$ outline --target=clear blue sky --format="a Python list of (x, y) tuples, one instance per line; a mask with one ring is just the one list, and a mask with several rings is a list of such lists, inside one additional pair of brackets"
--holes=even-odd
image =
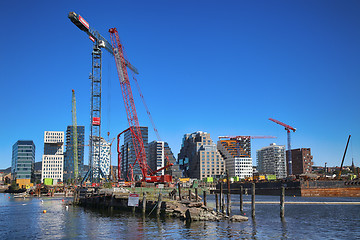
[[(345, 164), (350, 166), (352, 157), (356, 165), (360, 165), (359, 91), (360, 87), (360, 1), (275, 1), (192, 1), (188, 0), (178, 1), (124, 1), (2, 1), (0, 19), (1, 33), (0, 70), (1, 91), (0, 98), (1, 106), (0, 169), (11, 166), (12, 145), (18, 140), (33, 140), (36, 145), (36, 161), (40, 161), (43, 153), (43, 135), (46, 130), (66, 130), (66, 126), (71, 124), (71, 89), (76, 91), (78, 125), (86, 125), (86, 139), (89, 135), (90, 81), (92, 41), (67, 18), (68, 12), (73, 11), (81, 15), (104, 36), (109, 39), (108, 28), (117, 27), (130, 61), (139, 69), (138, 80), (162, 139), (168, 142), (177, 158), (183, 134), (198, 131), (207, 131), (215, 142), (220, 135), (273, 135), (279, 138), (252, 140), (253, 161), (256, 165), (256, 150), (273, 142), (286, 146), (286, 131), (280, 126), (268, 120), (269, 116), (299, 129), (292, 136), (292, 148), (311, 147), (315, 165), (339, 166), (348, 135), (353, 134)], [(103, 59), (103, 137), (109, 130), (112, 138), (128, 126), (119, 83), (113, 58), (104, 50)], [(156, 139), (134, 84), (133, 90), (141, 125), (149, 126), (149, 141)]]

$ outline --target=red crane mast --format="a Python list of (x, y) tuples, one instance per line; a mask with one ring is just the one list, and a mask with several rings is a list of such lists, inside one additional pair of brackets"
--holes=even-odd
[(146, 161), (146, 154), (138, 119), (134, 101), (127, 71), (127, 66), (124, 55), (124, 50), (122, 45), (116, 28), (109, 29), (110, 35), (118, 74), (119, 78), (126, 110), (129, 127), (131, 134), (136, 157), (136, 159), (133, 163), (131, 168), (138, 162), (144, 179), (147, 177), (148, 173), (147, 174), (148, 168)]
[[(114, 56), (116, 64), (124, 101), (129, 125), (129, 129), (131, 133), (133, 144), (135, 151), (136, 159), (130, 166), (130, 172), (131, 180), (134, 181), (133, 174), (133, 169), (137, 161), (138, 162), (143, 176), (142, 181), (151, 182), (171, 182), (172, 178), (170, 175), (154, 176), (153, 175), (158, 172), (173, 165), (171, 163), (164, 167), (153, 172), (147, 164), (146, 158), (146, 154), (140, 128), (136, 110), (129, 79), (127, 71), (127, 67), (129, 67), (129, 64), (126, 60), (124, 56), (124, 49), (122, 45), (116, 28), (109, 29), (113, 51)], [(118, 165), (120, 165), (121, 158), (119, 149), (120, 133), (118, 136)], [(120, 167), (118, 167), (118, 176), (120, 171)]]

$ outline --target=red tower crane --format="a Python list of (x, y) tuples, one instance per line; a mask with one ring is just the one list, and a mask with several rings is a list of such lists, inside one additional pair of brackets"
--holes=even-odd
[[(146, 158), (146, 154), (144, 146), (140, 128), (136, 110), (129, 79), (127, 71), (127, 63), (124, 56), (124, 49), (119, 37), (118, 32), (116, 28), (109, 29), (113, 51), (120, 83), (129, 125), (129, 129), (132, 137), (133, 145), (135, 151), (136, 159), (129, 168), (133, 169), (137, 161), (138, 162), (143, 176), (142, 181), (151, 182), (171, 182), (172, 180), (171, 175), (155, 176), (151, 176), (162, 169), (152, 171), (147, 164)], [(118, 136), (118, 147), (120, 138), (119, 139), (120, 133)], [(132, 178), (133, 181), (133, 176), (131, 172)], [(169, 167), (171, 164), (165, 167)]]
[(296, 130), (296, 128), (294, 128), (286, 124), (274, 119), (270, 118), (269, 119), (269, 120), (274, 122), (284, 127), (287, 132), (287, 140), (289, 156), (288, 163), (288, 175), (292, 175), (292, 164), (291, 147), (291, 142), (290, 131), (291, 129), (294, 133)]

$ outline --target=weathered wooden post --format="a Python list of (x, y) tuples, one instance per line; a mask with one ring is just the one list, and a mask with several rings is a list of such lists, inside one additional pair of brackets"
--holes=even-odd
[(222, 198), (223, 192), (222, 179), (220, 182), (220, 187), (219, 202), (219, 209), (221, 213), (223, 208), (222, 203)]
[(204, 207), (205, 206), (207, 206), (206, 194), (206, 190), (203, 191)]
[(142, 209), (142, 213), (145, 214), (146, 212), (146, 192), (143, 192), (143, 196)]
[(252, 201), (252, 217), (255, 217), (255, 183), (252, 183), (252, 199), (251, 197)]
[(222, 213), (226, 214), (225, 201), (225, 196), (223, 193), (222, 200), (222, 211), (221, 209)]
[(180, 202), (182, 200), (181, 195), (181, 186), (179, 182), (178, 185), (179, 198)]
[(187, 190), (189, 191), (189, 201), (191, 201), (191, 189)]
[(283, 185), (281, 188), (280, 203), (280, 217), (283, 218), (284, 218), (285, 206), (284, 207), (285, 199), (285, 188)]
[(216, 194), (215, 192), (216, 206), (216, 212), (220, 211), (219, 210), (218, 196), (217, 192)]
[(110, 201), (110, 212), (113, 212), (114, 206), (114, 197), (113, 193), (112, 193)]
[(162, 193), (160, 192), (158, 197), (157, 210), (156, 212), (157, 216), (160, 216), (161, 207), (162, 203)]
[(231, 212), (231, 196), (230, 183), (230, 179), (228, 170), (226, 170), (227, 178), (227, 215), (230, 216)]
[(240, 211), (243, 212), (243, 187), (241, 184), (240, 189)]

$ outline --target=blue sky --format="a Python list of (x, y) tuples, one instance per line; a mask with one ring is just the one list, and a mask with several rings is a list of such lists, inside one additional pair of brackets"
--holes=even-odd
[[(138, 80), (162, 140), (168, 141), (176, 157), (179, 151), (183, 134), (198, 131), (209, 132), (215, 142), (220, 135), (272, 135), (278, 138), (252, 140), (253, 161), (256, 165), (256, 150), (275, 142), (286, 146), (286, 130), (267, 119), (271, 117), (295, 127), (298, 131), (292, 134), (292, 148), (311, 147), (315, 165), (339, 166), (341, 161), (348, 135), (353, 134), (344, 165), (350, 165), (352, 157), (356, 165), (360, 165), (359, 91), (360, 61), (360, 1), (354, 1), (189, 1), (167, 1), (163, 0), (143, 1), (122, 1), (1, 1), (0, 6), (3, 11), (0, 17), (1, 35), (0, 72), (1, 90), (0, 99), (2, 106), (0, 121), (2, 128), (0, 140), (0, 169), (11, 165), (12, 145), (18, 140), (33, 140), (36, 145), (36, 161), (41, 161), (43, 150), (43, 135), (46, 130), (65, 131), (67, 125), (71, 125), (71, 89), (76, 91), (78, 125), (85, 125), (87, 138), (89, 133), (90, 95), (90, 82), (92, 41), (67, 18), (68, 12), (73, 11), (83, 16), (94, 29), (110, 40), (108, 29), (116, 26), (131, 63), (139, 69)], [(128, 126), (120, 87), (113, 58), (104, 50), (103, 55), (103, 82), (102, 127), (103, 137), (109, 130), (111, 139)], [(134, 84), (133, 91), (141, 126), (149, 126), (149, 141), (156, 139)]]

